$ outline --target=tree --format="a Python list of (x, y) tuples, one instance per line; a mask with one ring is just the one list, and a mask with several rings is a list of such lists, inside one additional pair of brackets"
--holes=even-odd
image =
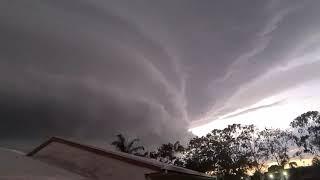
[(228, 176), (245, 176), (245, 175), (249, 169), (253, 168), (255, 164), (253, 139), (254, 139), (255, 127), (252, 125), (247, 125), (233, 124), (224, 129), (219, 133), (219, 131), (213, 132), (216, 136), (216, 138), (220, 139), (222, 143), (223, 147), (220, 152), (219, 156), (219, 166), (221, 166), (222, 172)]
[(253, 175), (251, 176), (251, 180), (262, 180), (264, 175), (265, 174), (259, 171), (255, 171)]
[(149, 154), (149, 158), (156, 159), (162, 162), (170, 164), (173, 164), (181, 166), (184, 164), (179, 160), (179, 154), (182, 154), (185, 150), (185, 148), (181, 145), (179, 141), (176, 141), (173, 145), (173, 143), (162, 144), (157, 150), (158, 151), (150, 152)]
[(266, 152), (268, 150), (265, 145), (264, 138), (262, 135), (255, 126), (251, 125), (241, 131), (246, 133), (249, 138), (248, 138), (246, 143), (248, 145), (252, 161), (253, 161), (252, 165), (254, 169), (252, 169), (256, 172), (255, 175), (256, 176), (260, 175), (260, 179), (261, 178), (264, 172), (264, 168), (268, 165), (266, 165), (269, 159), (269, 157)]
[(285, 165), (289, 163), (289, 158), (290, 160), (289, 153), (289, 149), (294, 145), (293, 140), (292, 134), (288, 131), (284, 131), (279, 129), (266, 129), (262, 131), (261, 130), (260, 134), (262, 137), (262, 142), (263, 140), (262, 147), (264, 155), (268, 160), (272, 160), (276, 162), (278, 166), (284, 167)]
[(162, 144), (158, 149), (157, 154), (157, 156), (161, 162), (169, 163), (170, 164), (174, 164), (176, 159), (177, 159), (177, 155), (180, 153), (183, 153), (185, 149), (180, 143), (181, 142), (177, 141), (174, 144), (170, 143), (166, 144)]
[(125, 137), (121, 134), (118, 134), (117, 136), (117, 140), (113, 141), (112, 144), (112, 145), (116, 147), (116, 149), (122, 152), (130, 154), (140, 155), (139, 152), (144, 150), (144, 147), (142, 146), (134, 146), (135, 143), (139, 141), (138, 137), (130, 141), (127, 141)]
[(275, 172), (280, 172), (285, 168), (283, 166), (277, 165), (272, 165), (268, 168), (268, 172), (272, 172), (270, 173)]
[(316, 156), (316, 158), (315, 156), (312, 160), (312, 166), (319, 167), (320, 167), (320, 158)]
[(213, 171), (217, 172), (217, 163), (218, 161), (216, 157), (217, 157), (217, 151), (215, 151), (217, 144), (214, 142), (210, 142), (209, 138), (208, 137), (209, 135), (201, 137), (196, 137), (190, 140), (185, 155), (184, 161), (184, 165), (186, 168), (205, 173), (205, 172), (209, 172)]
[(244, 176), (248, 169), (252, 168), (254, 163), (253, 153), (252, 148), (252, 135), (254, 132), (254, 126), (243, 126), (239, 124), (233, 124), (221, 130), (219, 129), (215, 129), (210, 133), (205, 136), (193, 138), (190, 142), (188, 146), (185, 161), (185, 167), (191, 169), (196, 170), (202, 172), (212, 172), (223, 175), (226, 179), (236, 177)]
[(304, 153), (318, 154), (320, 150), (320, 113), (317, 111), (311, 111), (304, 113), (293, 120), (290, 124), (290, 125), (295, 131), (295, 135), (294, 137), (297, 145), (303, 149), (301, 153), (300, 151), (299, 154)]
[(289, 167), (292, 169), (297, 167), (298, 166), (297, 162), (289, 162)]

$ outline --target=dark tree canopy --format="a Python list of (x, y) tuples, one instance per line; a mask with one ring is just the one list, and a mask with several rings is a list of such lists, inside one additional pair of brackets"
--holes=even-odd
[(149, 156), (150, 156), (150, 158), (156, 159), (160, 161), (165, 163), (172, 164), (181, 165), (181, 161), (179, 159), (178, 155), (183, 153), (185, 150), (185, 148), (181, 145), (179, 141), (177, 141), (174, 143), (162, 144), (157, 150), (156, 152), (151, 152)]
[(292, 121), (290, 125), (294, 130), (295, 128), (295, 136), (294, 136), (296, 143), (298, 146), (303, 148), (303, 152), (305, 153), (318, 154), (320, 150), (320, 113), (317, 111), (309, 111), (299, 116)]
[(290, 148), (294, 146), (293, 137), (291, 133), (291, 132), (278, 129), (266, 129), (260, 132), (261, 137), (262, 135), (263, 147), (263, 152), (268, 160), (271, 160), (276, 162), (278, 166), (282, 166), (283, 167), (287, 164), (289, 163), (289, 152)]
[(284, 169), (283, 166), (275, 165), (273, 165), (268, 168), (268, 172), (278, 172), (283, 170)]
[(320, 157), (317, 156), (312, 159), (312, 164), (313, 166), (320, 167)]
[[(138, 153), (145, 149), (141, 146), (133, 146), (139, 139), (134, 139), (128, 142), (121, 134), (117, 135), (117, 140), (112, 143), (118, 150), (124, 152), (155, 159), (165, 163), (176, 165), (201, 172), (223, 175), (225, 180), (238, 179), (247, 176), (248, 171), (256, 171), (252, 177), (253, 180), (261, 180), (266, 169), (270, 172), (278, 172), (283, 170), (286, 164), (291, 168), (296, 168), (298, 163), (289, 161), (294, 155), (289, 151), (293, 149), (303, 149), (295, 155), (300, 155), (304, 153), (310, 153), (317, 154), (320, 149), (320, 113), (316, 111), (311, 111), (301, 115), (293, 120), (290, 125), (292, 128), (287, 130), (275, 129), (265, 129), (260, 131), (253, 125), (248, 125), (232, 124), (223, 129), (214, 129), (205, 136), (192, 138), (186, 147), (182, 146), (179, 141), (172, 143), (162, 144), (156, 151), (142, 154)], [(320, 161), (318, 155), (312, 161), (314, 166), (320, 166)], [(278, 163), (267, 168), (267, 164), (271, 161)]]
[(249, 126), (237, 124), (233, 124), (221, 130), (215, 129), (210, 133), (203, 137), (198, 137), (191, 139), (188, 147), (185, 160), (185, 167), (196, 170), (201, 172), (205, 172), (212, 171), (218, 174), (222, 174), (226, 176), (244, 176), (247, 170), (251, 168), (255, 165), (255, 159), (253, 155), (254, 151), (254, 144), (252, 143), (254, 138), (255, 127), (252, 125)]

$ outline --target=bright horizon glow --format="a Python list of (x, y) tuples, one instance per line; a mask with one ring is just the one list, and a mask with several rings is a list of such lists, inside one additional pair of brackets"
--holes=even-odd
[(271, 104), (278, 101), (284, 100), (284, 102), (278, 105), (261, 109), (236, 116), (229, 118), (225, 118), (221, 117), (218, 119), (206, 124), (196, 127), (189, 129), (192, 133), (198, 136), (202, 136), (205, 135), (214, 129), (220, 129), (225, 127), (230, 124), (238, 123), (243, 124), (252, 124), (256, 125), (259, 129), (268, 128), (277, 128), (284, 129), (289, 128), (289, 125), (292, 120), (301, 114), (308, 111), (316, 110), (320, 110), (320, 99), (318, 96), (318, 92), (320, 92), (320, 81), (313, 81), (303, 85), (271, 97), (266, 98), (259, 102), (245, 109), (239, 110), (234, 112), (230, 114), (225, 115), (224, 117), (234, 114), (244, 110), (256, 107), (263, 105)]

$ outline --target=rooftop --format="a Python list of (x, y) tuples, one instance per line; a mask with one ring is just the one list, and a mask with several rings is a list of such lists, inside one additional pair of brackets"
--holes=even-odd
[(57, 143), (61, 143), (81, 149), (87, 151), (101, 155), (106, 156), (130, 163), (139, 166), (150, 167), (148, 168), (154, 169), (160, 171), (166, 171), (183, 174), (193, 175), (211, 178), (211, 176), (206, 175), (206, 174), (195, 171), (180, 167), (160, 162), (156, 160), (148, 158), (133, 155), (109, 149), (103, 149), (87, 145), (82, 144), (57, 137), (52, 137), (47, 141), (42, 144), (26, 155), (28, 156), (32, 156), (38, 152), (40, 151), (51, 143), (55, 142)]
[(1, 171), (0, 179), (4, 179), (4, 180), (8, 179), (12, 180), (14, 179), (21, 180), (30, 179), (35, 180), (39, 179), (43, 180), (50, 179), (50, 180), (57, 179), (63, 180), (66, 179), (70, 180), (75, 179), (79, 180), (80, 179), (85, 179), (83, 177), (65, 170), (55, 167), (31, 158), (26, 157), (25, 154), (12, 150), (8, 149), (0, 148), (0, 160), (2, 164), (0, 166), (0, 173)]

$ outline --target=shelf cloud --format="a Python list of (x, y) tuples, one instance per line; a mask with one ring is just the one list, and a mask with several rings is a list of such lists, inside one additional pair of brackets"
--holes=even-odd
[[(0, 115), (2, 123), (0, 133), (1, 139), (29, 139), (56, 135), (64, 137), (105, 140), (120, 132), (139, 137), (148, 144), (184, 139), (191, 136), (189, 128), (204, 124), (241, 109), (245, 109), (265, 98), (319, 78), (320, 26), (318, 22), (320, 3), (316, 1), (229, 1), (154, 1), (140, 0), (133, 2), (129, 0), (71, 0), (67, 1), (55, 0), (33, 0), (26, 2), (12, 0), (0, 2), (0, 38), (0, 73)], [(276, 105), (281, 102), (248, 110), (244, 112)]]

